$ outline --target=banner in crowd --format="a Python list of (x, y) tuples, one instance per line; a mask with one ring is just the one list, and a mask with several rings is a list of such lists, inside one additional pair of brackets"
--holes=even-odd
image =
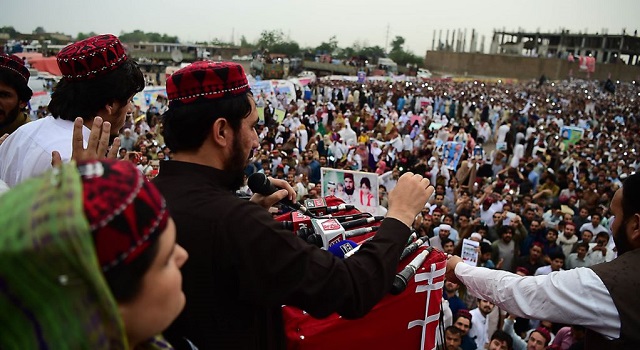
[(579, 69), (582, 71), (586, 71), (590, 73), (596, 72), (595, 71), (596, 61), (595, 57), (585, 56), (579, 56)]
[(352, 204), (361, 211), (376, 214), (378, 213), (378, 175), (374, 173), (370, 173), (327, 168), (321, 168), (322, 197), (335, 196), (341, 199), (347, 204)]
[(265, 121), (265, 116), (264, 114), (265, 108), (264, 106), (260, 107), (257, 106), (256, 109), (258, 115), (259, 121), (260, 122), (264, 123)]
[(282, 123), (285, 117), (286, 113), (286, 111), (282, 109), (275, 109), (274, 113), (275, 119), (276, 119), (278, 124)]
[(584, 129), (577, 127), (567, 126), (561, 127), (561, 138), (564, 145), (566, 148), (570, 144), (575, 144), (582, 139), (584, 133)]
[(296, 93), (294, 84), (292, 82), (285, 80), (272, 80), (272, 84), (274, 85), (274, 91), (276, 95), (281, 94), (285, 97), (286, 104), (289, 104), (291, 100), (296, 100)]
[(265, 97), (269, 97), (271, 93), (272, 91), (273, 93), (273, 85), (270, 80), (261, 80), (259, 81), (255, 81), (250, 84), (251, 90), (254, 97), (255, 98), (256, 98), (261, 95)]
[(453, 170), (457, 169), (458, 163), (464, 151), (464, 143), (460, 142), (455, 142), (449, 141), (444, 144), (443, 149), (443, 165), (449, 169)]
[(147, 86), (142, 91), (135, 94), (133, 98), (133, 102), (142, 112), (146, 112), (149, 108), (157, 99), (158, 95), (167, 96), (166, 89), (164, 86)]
[(360, 83), (365, 83), (366, 81), (366, 72), (364, 71), (358, 71), (357, 74), (357, 82)]

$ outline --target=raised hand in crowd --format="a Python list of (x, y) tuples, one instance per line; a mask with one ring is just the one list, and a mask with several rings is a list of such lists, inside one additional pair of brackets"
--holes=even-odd
[[(110, 149), (109, 146), (109, 141), (111, 126), (111, 122), (103, 122), (102, 117), (96, 117), (93, 121), (88, 143), (87, 148), (84, 147), (83, 128), (83, 118), (75, 118), (74, 123), (72, 142), (72, 154), (71, 159), (77, 161), (99, 160), (105, 158), (116, 159), (118, 150), (120, 146), (120, 138), (115, 138)], [(58, 166), (62, 164), (62, 160), (58, 151), (52, 151), (52, 166)]]

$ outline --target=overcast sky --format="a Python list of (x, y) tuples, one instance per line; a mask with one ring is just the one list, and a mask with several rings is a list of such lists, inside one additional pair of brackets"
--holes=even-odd
[(434, 30), (443, 30), (443, 41), (447, 29), (467, 29), (469, 38), (472, 27), (486, 36), (485, 50), (488, 50), (493, 28), (504, 28), (509, 31), (521, 28), (528, 31), (557, 31), (563, 27), (575, 32), (588, 30), (592, 34), (608, 27), (609, 34), (620, 33), (624, 27), (631, 34), (640, 27), (640, 0), (531, 0), (527, 1), (467, 0), (440, 1), (422, 0), (387, 1), (329, 0), (313, 1), (271, 0), (267, 1), (247, 0), (128, 0), (97, 1), (93, 0), (3, 0), (0, 6), (0, 26), (12, 26), (20, 32), (29, 33), (39, 26), (50, 32), (58, 31), (75, 36), (79, 32), (114, 33), (129, 32), (136, 29), (178, 36), (182, 42), (217, 39), (238, 42), (243, 34), (251, 42), (256, 41), (262, 30), (280, 29), (301, 45), (315, 47), (335, 34), (341, 47), (351, 46), (357, 41), (368, 46), (378, 45), (384, 48), (388, 30), (389, 44), (396, 35), (406, 38), (405, 48), (421, 56), (431, 47)]

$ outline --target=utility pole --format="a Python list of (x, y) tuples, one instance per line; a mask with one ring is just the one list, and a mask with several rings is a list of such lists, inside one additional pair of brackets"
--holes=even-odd
[(385, 53), (389, 54), (388, 53), (388, 42), (390, 30), (390, 26), (388, 23), (386, 32), (385, 49)]

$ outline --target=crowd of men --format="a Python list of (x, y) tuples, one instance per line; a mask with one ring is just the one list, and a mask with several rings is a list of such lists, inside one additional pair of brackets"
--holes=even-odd
[[(450, 80), (353, 82), (320, 79), (288, 96), (278, 91), (253, 96), (255, 105), (265, 109), (256, 126), (259, 147), (250, 153), (250, 161), (244, 171), (245, 178), (256, 171), (287, 182), (296, 192), (296, 201), (322, 196), (321, 166), (379, 174), (379, 204), (386, 208), (389, 204), (388, 193), (392, 191), (403, 173), (410, 172), (424, 176), (435, 186), (435, 192), (413, 222), (413, 229), (433, 246), (452, 254), (460, 255), (464, 239), (476, 240), (479, 244), (478, 266), (513, 272), (523, 276), (535, 276), (608, 262), (616, 258), (617, 250), (612, 238), (610, 202), (624, 180), (638, 171), (640, 147), (640, 89), (635, 83), (601, 82), (580, 80), (515, 82), (507, 81)], [(444, 303), (453, 315), (444, 332), (446, 347), (468, 349), (516, 349), (524, 343), (530, 350), (552, 346), (561, 349), (577, 348), (584, 340), (584, 329), (540, 320), (515, 319), (498, 310), (491, 302), (471, 296), (463, 285), (447, 280), (443, 293)], [(104, 111), (105, 116), (126, 113), (124, 125), (112, 125), (119, 130), (118, 158), (134, 162), (140, 171), (151, 180), (159, 174), (160, 161), (173, 159), (174, 155), (165, 141), (163, 119), (169, 100), (161, 95), (146, 113), (116, 103)], [(22, 92), (15, 108), (2, 107), (0, 130), (10, 134), (27, 122), (20, 112), (29, 96)], [(464, 153), (455, 165), (447, 164), (442, 145), (450, 140), (464, 144)], [(7, 156), (0, 170), (1, 179), (12, 187), (23, 179)], [(0, 147), (0, 154), (11, 147), (18, 149), (27, 140), (13, 137)], [(568, 140), (561, 132), (565, 126), (581, 130), (581, 137)], [(122, 100), (128, 101), (144, 84), (139, 81), (131, 86)], [(17, 62), (7, 61), (3, 64), (29, 77)], [(282, 120), (277, 120), (276, 109), (288, 111)], [(65, 112), (66, 105), (55, 105), (54, 112)], [(70, 138), (55, 142), (59, 147)], [(245, 184), (240, 191), (250, 192)]]

